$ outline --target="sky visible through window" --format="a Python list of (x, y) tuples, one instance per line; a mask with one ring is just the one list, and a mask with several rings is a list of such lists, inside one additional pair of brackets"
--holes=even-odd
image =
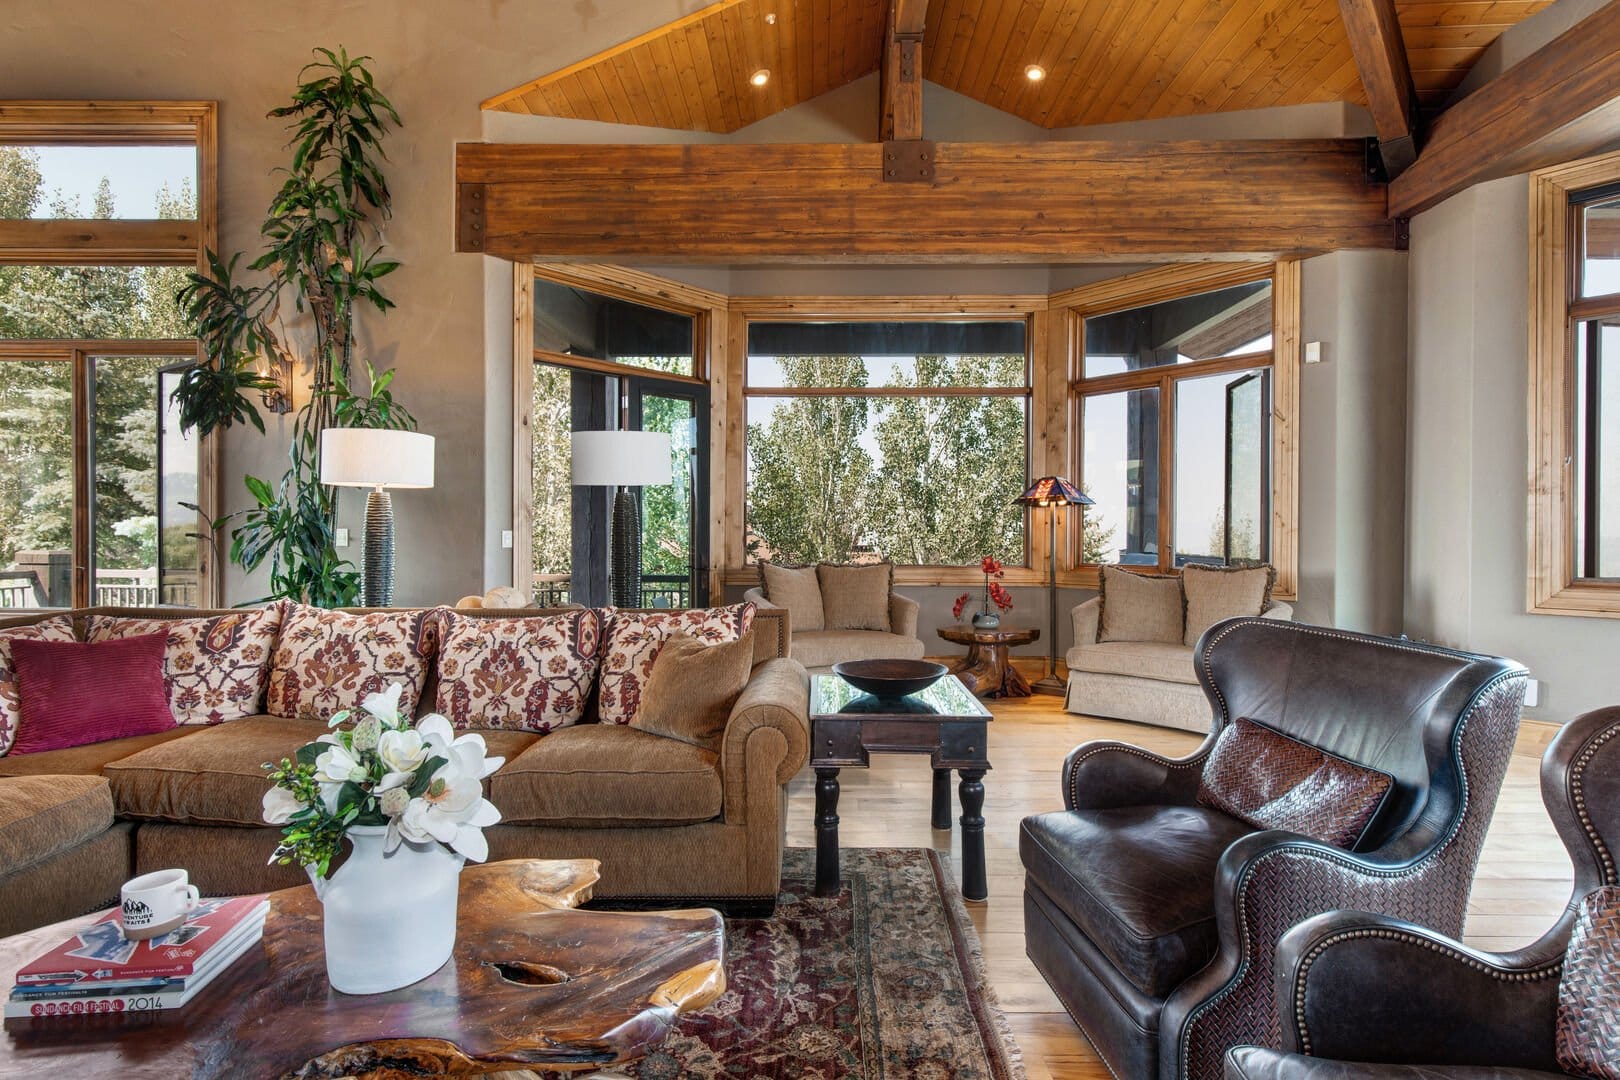
[(32, 215), (37, 218), (53, 217), (52, 204), (59, 199), (78, 206), (81, 213), (88, 214), (94, 202), (97, 189), (103, 177), (108, 180), (117, 218), (155, 217), (159, 192), (166, 186), (176, 194), (184, 183), (196, 187), (196, 149), (190, 146), (40, 146), (30, 148), (37, 156), (45, 196)]

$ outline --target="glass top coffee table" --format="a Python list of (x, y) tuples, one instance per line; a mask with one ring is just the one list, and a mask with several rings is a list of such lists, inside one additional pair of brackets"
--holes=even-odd
[(933, 768), (932, 823), (936, 829), (951, 829), (949, 777), (953, 769), (959, 772), (963, 862), (962, 891), (965, 900), (980, 902), (988, 896), (984, 846), (983, 777), (991, 767), (987, 755), (987, 726), (993, 717), (955, 675), (946, 675), (922, 691), (902, 697), (880, 698), (864, 693), (835, 674), (817, 674), (810, 679), (811, 763), (817, 775), (817, 896), (835, 895), (841, 886), (838, 850), (839, 769), (868, 766), (872, 752), (929, 754)]

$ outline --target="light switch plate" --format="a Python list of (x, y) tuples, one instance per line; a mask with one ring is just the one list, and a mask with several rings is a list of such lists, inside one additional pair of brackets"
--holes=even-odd
[(1304, 350), (1304, 363), (1309, 364), (1321, 363), (1322, 359), (1322, 344), (1319, 340), (1305, 343)]
[(342, 548), (350, 545), (350, 529), (341, 527), (336, 530), (335, 541), (335, 546)]
[(1537, 707), (1539, 701), (1540, 681), (1535, 679), (1529, 679), (1527, 683), (1524, 701), (1524, 707), (1529, 708)]
[(504, 530), (502, 533), (502, 547), (505, 549), (512, 549), (514, 542), (513, 530)]

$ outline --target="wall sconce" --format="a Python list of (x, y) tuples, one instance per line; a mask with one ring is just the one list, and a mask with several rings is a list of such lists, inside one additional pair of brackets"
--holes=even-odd
[(263, 359), (261, 374), (273, 381), (275, 385), (262, 391), (261, 397), (264, 407), (272, 413), (284, 415), (293, 411), (293, 381), (294, 367), (292, 357), (282, 351)]

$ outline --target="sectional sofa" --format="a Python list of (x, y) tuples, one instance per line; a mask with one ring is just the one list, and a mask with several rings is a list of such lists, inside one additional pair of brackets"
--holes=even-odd
[[(751, 607), (754, 666), (715, 751), (600, 718), (606, 708), (622, 714), (636, 681), (622, 671), (613, 683), (605, 656), (574, 702), (554, 693), (546, 708), (571, 708), (579, 720), (546, 732), (511, 726), (481, 728), (479, 700), (437, 693), (445, 672), (488, 660), (467, 651), (505, 652), (517, 623), (466, 624), (473, 632), (454, 654), (424, 628), (419, 644), (431, 657), (416, 714), (450, 702), (457, 725), (479, 731), (505, 763), (487, 783), (504, 822), (487, 831), (492, 859), (520, 857), (592, 857), (603, 863), (596, 897), (627, 906), (711, 903), (738, 913), (771, 908), (780, 882), (787, 782), (807, 760), (806, 673), (789, 655), (786, 613)], [(299, 869), (266, 864), (280, 832), (260, 820), (265, 762), (280, 760), (328, 728), (307, 706), (320, 693), (349, 706), (370, 665), (397, 666), (399, 653), (356, 648), (342, 663), (307, 666), (304, 674), (274, 670), (287, 660), (286, 641), (277, 642), (263, 695), (235, 710), (251, 714), (209, 723), (222, 707), (217, 691), (177, 696), (186, 718), (171, 730), (44, 752), (0, 755), (0, 924), (2, 935), (105, 906), (126, 878), (158, 868), (184, 866), (204, 894), (236, 894), (288, 887), (304, 880)], [(242, 612), (99, 608), (68, 612), (76, 639), (157, 621), (222, 619)], [(540, 619), (569, 611), (456, 611), (462, 620)], [(37, 613), (0, 620), (0, 632), (58, 617), (65, 613)], [(670, 613), (594, 612), (604, 649), (608, 619)], [(422, 628), (434, 626), (432, 612), (422, 612)], [(200, 633), (215, 624), (191, 623)]]

